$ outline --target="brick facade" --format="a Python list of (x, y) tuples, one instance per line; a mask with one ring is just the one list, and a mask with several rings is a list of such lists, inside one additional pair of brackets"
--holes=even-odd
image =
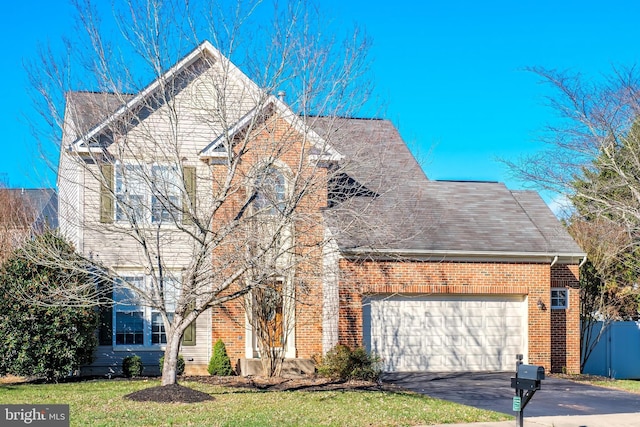
[[(351, 261), (344, 259), (339, 263), (342, 274), (339, 293), (340, 301), (339, 330), (339, 341), (350, 346), (362, 345), (363, 334), (362, 325), (362, 299), (364, 295), (401, 293), (419, 295), (443, 294), (448, 295), (527, 295), (528, 307), (528, 363), (544, 366), (546, 370), (556, 371), (566, 369), (573, 372), (579, 370), (579, 326), (577, 290), (572, 288), (570, 307), (564, 314), (550, 309), (550, 287), (562, 285), (577, 287), (577, 266), (558, 265), (550, 268), (550, 264), (526, 263), (448, 262)], [(538, 300), (542, 300), (546, 309), (538, 308)]]
[(560, 265), (552, 267), (551, 287), (560, 287), (569, 289), (568, 308), (561, 310), (551, 309), (551, 360), (552, 372), (580, 373), (580, 300), (579, 277), (579, 267), (575, 265)]
[[(284, 119), (271, 117), (251, 137), (251, 148), (245, 153), (237, 175), (239, 180), (246, 176), (251, 176), (250, 169), (259, 166), (266, 158), (275, 160), (273, 166), (281, 170), (285, 178), (293, 178), (289, 175), (299, 170), (298, 184), (303, 183), (309, 187), (299, 202), (293, 223), (294, 250), (298, 259), (293, 276), (286, 279), (294, 287), (295, 313), (288, 312), (295, 317), (295, 333), (292, 338), (295, 342), (295, 358), (309, 358), (322, 353), (322, 242), (324, 237), (322, 210), (327, 205), (326, 172), (323, 168), (305, 167), (311, 164), (306, 156), (310, 149), (306, 148), (303, 155), (303, 136), (295, 130)], [(247, 357), (246, 340), (251, 332), (246, 323), (246, 310), (244, 299), (240, 298), (214, 308), (212, 316), (212, 343), (221, 338), (224, 342), (229, 356), (232, 361)], [(245, 202), (247, 195), (243, 184), (237, 184), (239, 189), (235, 195), (225, 200), (225, 206), (220, 212), (219, 222), (224, 224), (237, 214), (239, 207)], [(224, 182), (225, 165), (213, 167), (214, 182)], [(222, 247), (213, 257), (213, 262), (224, 263), (229, 256)], [(237, 242), (243, 242), (243, 236), (238, 236)], [(230, 292), (241, 289), (236, 286)]]

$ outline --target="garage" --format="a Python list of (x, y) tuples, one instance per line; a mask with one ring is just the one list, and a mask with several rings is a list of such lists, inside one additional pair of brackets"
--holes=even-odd
[(513, 371), (516, 354), (526, 354), (526, 306), (524, 296), (490, 296), (484, 295), (468, 296), (450, 295), (428, 296), (396, 295), (378, 295), (367, 297), (363, 302), (363, 341), (367, 350), (375, 352), (382, 358), (384, 371), (432, 371), (436, 372), (467, 371)]

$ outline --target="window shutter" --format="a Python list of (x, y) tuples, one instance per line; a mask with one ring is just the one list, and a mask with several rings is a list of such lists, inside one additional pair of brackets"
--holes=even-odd
[(104, 281), (99, 281), (97, 285), (100, 295), (100, 299), (106, 304), (99, 306), (99, 316), (98, 335), (99, 345), (111, 346), (113, 343), (113, 306), (107, 303), (106, 299), (113, 301), (113, 290), (111, 284), (107, 283)]
[(113, 194), (114, 168), (113, 164), (103, 164), (100, 166), (103, 179), (101, 184), (100, 197), (100, 223), (112, 223), (114, 216), (114, 201)]
[(101, 306), (99, 310), (99, 345), (104, 346), (108, 346), (112, 345), (113, 341), (113, 329), (112, 325), (113, 315), (111, 306)]
[(196, 344), (196, 321), (198, 320), (194, 320), (187, 328), (184, 333), (183, 336), (182, 344), (185, 346), (195, 346)]
[(185, 166), (183, 169), (184, 182), (185, 186), (186, 196), (183, 201), (183, 224), (192, 224), (193, 220), (190, 212), (195, 210), (196, 202), (196, 168), (192, 166)]

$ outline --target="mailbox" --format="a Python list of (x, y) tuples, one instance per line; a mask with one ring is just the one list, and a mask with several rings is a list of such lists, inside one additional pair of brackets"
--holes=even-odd
[(517, 355), (516, 370), (516, 376), (511, 378), (511, 385), (515, 390), (515, 395), (513, 399), (513, 410), (517, 412), (516, 427), (524, 427), (524, 419), (523, 410), (536, 392), (541, 389), (541, 381), (545, 379), (544, 366), (526, 365), (522, 363), (522, 355)]
[(544, 367), (532, 365), (519, 364), (517, 367), (516, 376), (515, 378), (511, 378), (511, 387), (517, 390), (533, 390), (531, 391), (539, 390), (541, 385), (541, 380), (545, 379)]
[(545, 376), (544, 367), (531, 365), (520, 364), (517, 368), (517, 375), (516, 373), (517, 378), (524, 379), (539, 381), (544, 380)]

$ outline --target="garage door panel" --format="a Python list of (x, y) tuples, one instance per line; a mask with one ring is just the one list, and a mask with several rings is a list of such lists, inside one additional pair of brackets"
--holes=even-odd
[(502, 316), (498, 316), (492, 315), (489, 313), (486, 314), (488, 315), (484, 317), (486, 327), (489, 328), (495, 328), (504, 326), (505, 322), (504, 323), (504, 319)]
[[(427, 370), (436, 371), (485, 370), (512, 370), (516, 353), (524, 353), (524, 318), (527, 312), (524, 297), (444, 296), (411, 298), (405, 297), (372, 298), (370, 318), (362, 323), (370, 329), (364, 331), (371, 338), (367, 342), (371, 343), (371, 348), (383, 358), (384, 370), (393, 371)], [(363, 315), (368, 315), (367, 311), (363, 309)]]
[(438, 327), (442, 327), (444, 323), (444, 318), (441, 316), (435, 316), (429, 313), (425, 313), (424, 326), (427, 328)]
[(465, 319), (465, 325), (469, 328), (482, 328), (483, 326), (483, 316), (470, 316)]

